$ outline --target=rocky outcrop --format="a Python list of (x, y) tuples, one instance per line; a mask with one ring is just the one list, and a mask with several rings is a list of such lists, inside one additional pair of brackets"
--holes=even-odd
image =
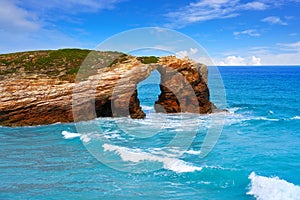
[[(137, 92), (137, 84), (148, 77), (149, 77), (152, 71), (158, 70), (161, 75), (161, 81), (160, 85), (161, 93), (155, 103), (155, 108), (157, 112), (173, 113), (183, 112), (204, 113), (211, 113), (214, 106), (209, 100), (209, 90), (207, 86), (207, 69), (205, 65), (196, 63), (188, 59), (179, 59), (173, 56), (157, 58), (142, 58), (116, 53), (108, 53), (102, 52), (101, 56), (89, 56), (93, 62), (90, 60), (83, 62), (82, 67), (76, 66), (67, 69), (62, 66), (56, 67), (61, 70), (57, 72), (55, 67), (50, 69), (56, 73), (56, 76), (45, 69), (39, 71), (35, 63), (29, 59), (37, 59), (37, 55), (32, 53), (28, 54), (27, 63), (25, 67), (21, 67), (14, 62), (10, 54), (9, 59), (15, 65), (5, 63), (2, 56), (2, 71), (0, 79), (0, 125), (9, 126), (27, 126), (56, 123), (57, 122), (68, 122), (88, 120), (98, 117), (113, 117), (130, 116), (131, 118), (140, 119), (146, 116), (140, 105)], [(36, 71), (27, 73), (28, 68), (26, 66), (31, 66)], [(3, 69), (12, 71), (12, 73), (3, 73)], [(70, 72), (76, 71), (76, 74), (67, 73)], [(56, 63), (61, 62), (57, 58)], [(75, 75), (78, 75), (75, 81)], [(42, 53), (47, 56), (45, 52)]]
[(157, 69), (161, 75), (161, 81), (160, 85), (161, 93), (159, 96), (159, 100), (155, 102), (155, 108), (157, 112), (176, 113), (183, 112), (198, 113), (203, 114), (212, 112), (213, 104), (209, 100), (209, 90), (207, 86), (207, 69), (205, 65), (193, 62), (187, 59), (179, 59), (175, 57), (170, 56), (161, 58), (160, 65)]

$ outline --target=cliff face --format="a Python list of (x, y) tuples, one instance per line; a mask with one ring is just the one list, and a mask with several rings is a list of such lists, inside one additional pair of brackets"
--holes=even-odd
[[(158, 70), (161, 75), (161, 81), (160, 85), (161, 93), (155, 103), (155, 108), (157, 112), (173, 113), (183, 112), (204, 113), (212, 113), (213, 104), (209, 100), (209, 90), (207, 86), (207, 70), (206, 66), (191, 61), (187, 59), (179, 59), (173, 56), (159, 58), (151, 57), (140, 58), (113, 52), (100, 52), (101, 56), (97, 54), (91, 63), (85, 63), (88, 67), (78, 72), (79, 66), (74, 61), (81, 63), (83, 58), (78, 59), (77, 57), (67, 58), (57, 58), (55, 62), (58, 63), (63, 60), (63, 65), (46, 67), (39, 70), (40, 66), (34, 61), (39, 59), (37, 54), (31, 53), (26, 55), (23, 59), (28, 59), (25, 67), (15, 61), (12, 55), (6, 56), (0, 56), (0, 65), (2, 61), (0, 76), (0, 125), (9, 126), (26, 126), (48, 124), (59, 122), (69, 122), (93, 119), (96, 117), (109, 117), (130, 116), (138, 119), (143, 118), (147, 115), (141, 109), (137, 93), (137, 84), (148, 77), (153, 70)], [(9, 64), (6, 57), (9, 57)], [(74, 80), (77, 74), (77, 81)], [(46, 57), (47, 53), (43, 52)], [(109, 63), (109, 67), (105, 66)]]
[(213, 105), (209, 100), (209, 90), (207, 86), (207, 76), (208, 74), (206, 66), (202, 64), (196, 63), (186, 59), (182, 60), (175, 57), (169, 56), (171, 57), (162, 57), (160, 61), (160, 65), (157, 69), (161, 75), (161, 81), (160, 85), (161, 93), (159, 96), (158, 101), (155, 102), (155, 107), (158, 112), (174, 113), (185, 112), (205, 114), (206, 113), (211, 113)]

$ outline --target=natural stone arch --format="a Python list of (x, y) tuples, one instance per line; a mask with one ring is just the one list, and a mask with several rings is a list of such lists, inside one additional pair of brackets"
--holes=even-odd
[[(136, 119), (144, 118), (145, 114), (141, 108), (137, 93), (137, 84), (148, 77), (153, 70), (158, 70), (161, 75), (161, 81), (160, 86), (161, 92), (156, 103), (156, 111), (170, 113), (183, 112), (206, 113), (211, 113), (215, 106), (209, 101), (209, 91), (207, 85), (207, 68), (202, 64), (196, 63), (188, 59), (179, 59), (174, 56), (161, 57), (154, 63), (146, 64), (136, 57), (123, 54), (122, 55), (116, 54), (119, 59), (108, 67), (105, 63), (97, 63), (98, 68), (87, 68), (84, 72), (88, 72), (84, 78), (76, 83), (64, 80), (60, 80), (49, 77), (45, 74), (37, 74), (38, 78), (24, 77), (20, 75), (11, 79), (7, 79), (0, 81), (1, 96), (0, 99), (0, 125), (11, 126), (26, 126), (48, 124), (59, 122), (74, 122), (93, 119), (97, 117), (110, 117), (129, 116)], [(184, 90), (185, 85), (189, 85), (193, 90), (188, 92)], [(173, 93), (169, 89), (174, 88), (179, 91)], [(190, 100), (191, 96), (196, 96), (197, 100)], [(182, 81), (186, 79), (186, 83), (182, 85)], [(178, 99), (183, 99), (180, 105)], [(110, 57), (112, 61), (116, 57)], [(107, 53), (103, 54), (112, 55)]]
[(129, 115), (133, 118), (138, 119), (143, 118), (146, 116), (141, 107), (137, 91), (137, 84), (141, 81), (147, 79), (154, 70), (157, 70), (160, 74), (161, 78), (160, 83), (160, 88), (161, 92), (155, 104), (155, 109), (157, 112), (174, 113), (185, 112), (205, 114), (207, 113), (211, 113), (214, 106), (209, 99), (209, 90), (207, 84), (207, 69), (205, 65), (194, 62), (188, 59), (179, 59), (174, 56), (169, 56), (167, 57), (162, 57), (158, 63), (138, 66), (132, 71), (144, 69), (145, 75), (141, 74), (138, 81), (138, 79), (133, 80), (134, 84), (130, 86), (133, 92), (120, 92), (120, 96), (116, 94), (117, 98), (111, 100), (111, 108), (117, 112), (111, 112), (113, 117), (127, 116)]

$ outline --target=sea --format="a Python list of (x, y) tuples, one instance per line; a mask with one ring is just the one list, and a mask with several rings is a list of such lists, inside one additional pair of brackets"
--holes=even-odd
[(159, 94), (159, 74), (155, 72), (137, 88), (142, 107), (148, 116), (143, 120), (135, 120), (128, 118), (100, 118), (86, 122), (29, 127), (0, 127), (0, 199), (73, 199), (177, 199), (226, 200), (230, 199), (245, 200), (300, 200), (300, 66), (235, 66), (233, 67), (217, 67), (224, 87), (227, 101), (221, 101), (219, 87), (214, 84), (214, 72), (209, 74), (209, 84), (212, 102), (219, 108), (228, 110), (208, 115), (187, 114), (171, 114), (155, 113), (153, 105)]

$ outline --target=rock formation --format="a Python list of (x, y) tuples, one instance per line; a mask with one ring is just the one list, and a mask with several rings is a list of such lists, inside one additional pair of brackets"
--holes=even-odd
[[(115, 52), (92, 52), (84, 50), (72, 50), (80, 53), (81, 57), (70, 56), (62, 49), (57, 59), (52, 57), (58, 51), (48, 51), (32, 52), (13, 55), (0, 55), (0, 125), (9, 126), (27, 126), (49, 124), (59, 122), (68, 122), (88, 120), (98, 117), (112, 117), (129, 116), (136, 119), (140, 119), (146, 116), (140, 105), (137, 93), (137, 84), (149, 77), (152, 71), (158, 70), (161, 75), (161, 81), (160, 85), (161, 93), (155, 103), (156, 112), (175, 113), (181, 112), (206, 113), (211, 113), (214, 106), (209, 100), (209, 90), (207, 86), (207, 69), (205, 65), (194, 62), (188, 59), (179, 59), (173, 56), (161, 57), (136, 57)], [(52, 64), (46, 63), (40, 64), (44, 59)], [(89, 54), (86, 60), (83, 58)], [(19, 59), (19, 63), (15, 60)]]
[(175, 113), (184, 112), (197, 113), (204, 114), (212, 112), (213, 104), (209, 100), (209, 90), (207, 86), (207, 76), (208, 74), (206, 66), (202, 64), (195, 63), (187, 59), (179, 59), (170, 55), (169, 57), (163, 57), (160, 59), (159, 66), (157, 69), (161, 75), (161, 81), (160, 85), (161, 93), (158, 100), (155, 104), (156, 111), (162, 111), (168, 113)]

